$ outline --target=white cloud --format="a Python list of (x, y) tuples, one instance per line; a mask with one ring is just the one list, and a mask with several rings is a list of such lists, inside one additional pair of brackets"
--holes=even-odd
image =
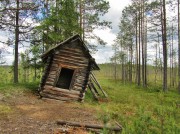
[(110, 4), (110, 8), (109, 11), (103, 18), (104, 19), (112, 22), (112, 29), (96, 30), (93, 32), (97, 35), (106, 42), (107, 42), (107, 45), (103, 48), (98, 48), (98, 52), (97, 53), (93, 55), (96, 60), (97, 63), (102, 63), (109, 62), (110, 56), (111, 58), (113, 54), (112, 47), (113, 42), (115, 39), (119, 29), (118, 28), (118, 24), (120, 20), (122, 10), (123, 10), (125, 6), (127, 6), (130, 2), (130, 0), (123, 0), (125, 1), (119, 0), (108, 0)]
[(97, 63), (105, 63), (109, 62), (109, 58), (112, 57), (113, 53), (111, 46), (107, 47), (98, 49), (98, 52), (97, 53), (92, 55), (96, 60)]
[[(96, 59), (97, 63), (102, 63), (109, 62), (110, 57), (113, 55), (113, 52), (111, 47), (113, 43), (113, 41), (116, 37), (116, 35), (118, 31), (118, 24), (120, 19), (121, 13), (124, 7), (128, 5), (130, 2), (130, 0), (108, 0), (110, 4), (110, 8), (108, 13), (102, 18), (112, 22), (112, 29), (96, 30), (93, 32), (102, 38), (108, 44), (104, 47), (102, 47), (98, 48), (98, 52), (92, 56)], [(8, 47), (8, 50), (11, 54), (6, 55), (5, 58), (7, 60), (8, 64), (12, 64), (13, 59), (14, 61), (13, 53), (13, 49), (12, 47)], [(1, 32), (0, 33), (0, 40), (3, 41), (7, 40), (7, 35)], [(24, 52), (25, 48), (19, 48), (19, 52)], [(27, 20), (27, 22), (31, 22), (31, 20)], [(0, 48), (1, 46), (3, 44), (0, 44)]]
[(105, 29), (103, 30), (94, 30), (94, 33), (97, 35), (106, 42), (107, 42), (107, 45), (110, 46), (112, 45), (113, 41), (114, 39), (115, 41), (116, 35), (116, 34), (111, 32), (111, 30), (109, 29)]

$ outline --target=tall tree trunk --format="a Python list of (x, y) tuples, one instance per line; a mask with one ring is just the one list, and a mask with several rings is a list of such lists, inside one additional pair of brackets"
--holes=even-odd
[[(82, 12), (82, 0), (80, 0), (79, 7), (79, 13), (80, 19), (79, 17), (80, 21), (79, 19), (80, 23), (78, 24), (80, 24), (80, 28), (82, 31), (82, 15), (83, 17)], [(82, 32), (81, 30), (80, 36), (81, 34), (81, 38), (83, 38)]]
[(178, 90), (180, 94), (180, 20), (179, 7), (179, 0), (178, 1)]
[(116, 82), (117, 78), (117, 58), (116, 60), (117, 56), (116, 58), (117, 54), (116, 55), (117, 51), (116, 49), (117, 49), (115, 45), (115, 55), (114, 68), (114, 77)]
[(18, 83), (18, 51), (19, 37), (19, 0), (17, 0), (16, 3), (17, 8), (16, 13), (16, 18), (15, 25), (16, 23), (15, 32), (15, 54), (14, 69), (14, 83)]
[(142, 71), (142, 82), (144, 88), (145, 86), (145, 81), (144, 74), (145, 76), (144, 71), (145, 70), (144, 63), (144, 0), (141, 0), (141, 39), (142, 53), (142, 69), (141, 67)]
[(144, 69), (145, 73), (144, 71), (145, 75), (144, 73), (145, 77), (144, 75), (145, 79), (144, 81), (145, 83), (145, 87), (147, 87), (147, 18), (144, 19), (146, 19), (145, 22), (146, 22), (145, 29), (145, 57), (144, 61), (145, 59), (144, 63), (145, 61), (144, 65), (145, 69), (144, 67), (145, 71)]
[(172, 85), (174, 88), (174, 28), (172, 24), (172, 53), (171, 51), (172, 57), (171, 56), (172, 59)]
[(141, 45), (141, 25), (140, 21), (141, 17), (141, 11), (139, 6), (139, 47), (138, 52), (139, 50), (139, 55), (138, 56), (139, 56), (138, 60), (139, 58), (138, 70), (138, 86), (140, 86), (141, 78), (141, 61), (140, 57), (141, 58), (140, 54), (141, 55), (140, 51)]
[[(130, 75), (129, 77), (131, 77), (129, 79), (131, 84), (132, 82), (132, 69), (133, 55), (133, 49), (131, 44), (130, 47), (130, 73), (129, 71)], [(132, 41), (132, 43), (133, 43), (133, 42)]]
[(163, 49), (163, 60), (164, 64), (162, 65), (164, 65), (163, 72), (163, 91), (167, 91), (167, 45), (166, 30), (166, 2), (167, 1), (163, 0), (163, 4), (162, 11), (163, 9), (162, 13), (163, 12), (161, 16), (162, 16), (162, 27), (163, 25), (162, 30), (162, 35)]
[(156, 47), (156, 54), (155, 67), (155, 86), (157, 82), (157, 80), (158, 66), (157, 62), (158, 60), (158, 52), (159, 38), (159, 33), (158, 35), (158, 42), (155, 47)]
[[(170, 64), (169, 69), (169, 73), (170, 79), (169, 77), (170, 81), (170, 88), (172, 85), (172, 44), (169, 44), (169, 50), (170, 48), (169, 53), (169, 66)], [(172, 36), (172, 35), (171, 34), (171, 36)]]
[(138, 16), (136, 12), (136, 72), (135, 83), (138, 83), (138, 64), (139, 60), (138, 59)]

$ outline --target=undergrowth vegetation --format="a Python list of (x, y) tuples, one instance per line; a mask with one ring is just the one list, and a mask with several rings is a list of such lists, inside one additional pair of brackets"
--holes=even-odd
[[(102, 71), (96, 73), (97, 78), (103, 89), (107, 92), (108, 96), (108, 102), (98, 102), (94, 100), (92, 95), (88, 89), (88, 91), (85, 98), (85, 102), (81, 105), (89, 108), (96, 109), (98, 119), (102, 120), (105, 124), (110, 123), (115, 121), (121, 124), (123, 128), (122, 133), (126, 134), (132, 133), (132, 134), (136, 133), (139, 134), (144, 133), (154, 134), (158, 133), (169, 134), (180, 134), (180, 97), (176, 90), (171, 89), (167, 92), (162, 92), (161, 86), (155, 85), (150, 86), (146, 88), (139, 87), (134, 84), (123, 83), (119, 80), (113, 80), (113, 78), (107, 76), (106, 69), (102, 67)], [(39, 84), (39, 79), (35, 82), (22, 82), (19, 84), (13, 84), (7, 80), (13, 79), (10, 75), (8, 75), (3, 72), (4, 74), (0, 76), (2, 78), (0, 84), (0, 96), (2, 93), (5, 97), (9, 97), (13, 94), (19, 94), (22, 92), (36, 92)], [(12, 111), (7, 105), (0, 104), (0, 114), (2, 115), (7, 114)], [(108, 130), (103, 130), (103, 133), (108, 133)], [(5, 69), (4, 67), (0, 69)]]
[(109, 103), (101, 102), (98, 103), (92, 100), (92, 96), (89, 91), (86, 95), (86, 106), (95, 107), (99, 113), (99, 118), (103, 120), (109, 120), (106, 122), (116, 121), (123, 125), (123, 133), (159, 133), (176, 134), (180, 133), (180, 101), (179, 94), (170, 90), (168, 93), (161, 92), (160, 90), (147, 88), (145, 89), (138, 87), (134, 85), (124, 85), (119, 81), (115, 81), (110, 79), (106, 79), (101, 77), (100, 82), (104, 90), (108, 93), (109, 99)]

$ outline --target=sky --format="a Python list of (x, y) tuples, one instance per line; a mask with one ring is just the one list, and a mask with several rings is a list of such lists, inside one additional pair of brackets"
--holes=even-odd
[(112, 29), (95, 30), (94, 32), (101, 38), (106, 42), (107, 42), (107, 45), (104, 47), (101, 46), (97, 48), (98, 50), (93, 56), (96, 60), (97, 63), (102, 63), (109, 62), (110, 60), (110, 56), (111, 58), (113, 54), (112, 45), (113, 44), (115, 39), (118, 32), (119, 31), (118, 26), (120, 19), (122, 10), (127, 6), (130, 4), (130, 0), (108, 0), (110, 4), (110, 8), (108, 13), (103, 17), (106, 20), (112, 22)]
[[(115, 39), (119, 29), (118, 28), (118, 24), (120, 20), (122, 10), (123, 10), (125, 6), (127, 6), (130, 2), (130, 0), (108, 0), (110, 4), (110, 7), (109, 12), (102, 18), (108, 21), (112, 22), (112, 29), (95, 30), (94, 33), (96, 34), (106, 42), (107, 42), (107, 45), (103, 47), (101, 46), (100, 45), (97, 49), (99, 50), (94, 54), (92, 55), (95, 59), (97, 63), (102, 63), (109, 62), (110, 57), (112, 57), (113, 53), (112, 46), (113, 42)], [(12, 64), (14, 59), (13, 54), (13, 48), (11, 47), (6, 48), (6, 49), (9, 53), (4, 55), (4, 60), (8, 61), (5, 63), (9, 65)], [(7, 39), (7, 34), (3, 33), (5, 32), (0, 32), (0, 41), (6, 41)], [(19, 52), (23, 52), (26, 48), (19, 48)], [(1, 44), (0, 42), (0, 48), (4, 47), (3, 46), (2, 42)]]

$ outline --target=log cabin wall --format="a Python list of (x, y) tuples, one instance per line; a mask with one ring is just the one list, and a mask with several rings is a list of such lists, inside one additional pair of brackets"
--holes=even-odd
[[(54, 51), (52, 60), (52, 64), (49, 64), (49, 68), (48, 73), (46, 72), (47, 79), (45, 80), (45, 84), (42, 85), (42, 89), (43, 89), (40, 93), (42, 96), (51, 98), (55, 99), (68, 101), (75, 100), (82, 101), (84, 98), (90, 71), (91, 71), (91, 63), (87, 53), (85, 49), (80, 43), (83, 43), (78, 40), (75, 41), (70, 43), (68, 43), (64, 44)], [(70, 69), (74, 71), (72, 77), (70, 84), (69, 89), (64, 89), (60, 88), (56, 85), (62, 70), (62, 68)]]

